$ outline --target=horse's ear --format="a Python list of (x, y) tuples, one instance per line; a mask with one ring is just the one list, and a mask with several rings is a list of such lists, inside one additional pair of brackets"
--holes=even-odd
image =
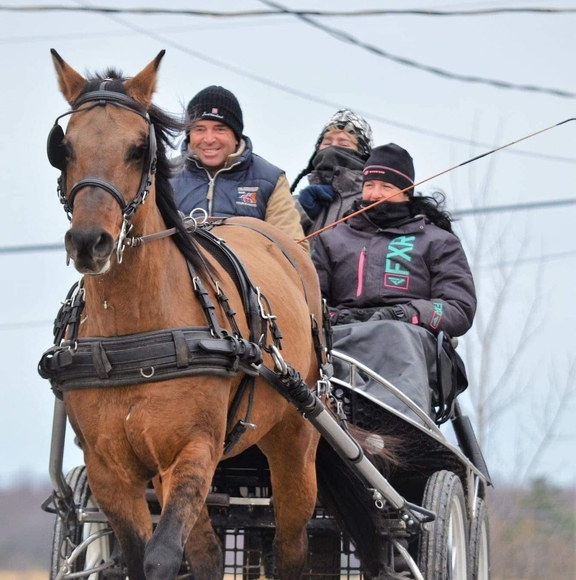
[(125, 82), (125, 87), (128, 95), (141, 104), (147, 109), (150, 105), (153, 93), (155, 92), (156, 86), (157, 72), (161, 61), (166, 51), (162, 50), (152, 62), (147, 65), (144, 69), (135, 76)]
[(73, 105), (83, 90), (87, 82), (85, 78), (68, 65), (54, 49), (51, 49), (52, 57), (56, 71), (60, 89), (64, 97), (71, 106)]

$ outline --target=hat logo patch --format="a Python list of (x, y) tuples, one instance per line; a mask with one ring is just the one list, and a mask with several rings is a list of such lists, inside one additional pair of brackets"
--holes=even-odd
[(218, 108), (212, 108), (211, 111), (204, 111), (202, 114), (202, 118), (208, 117), (211, 118), (216, 118), (221, 120), (224, 119), (224, 115), (219, 114), (219, 112)]

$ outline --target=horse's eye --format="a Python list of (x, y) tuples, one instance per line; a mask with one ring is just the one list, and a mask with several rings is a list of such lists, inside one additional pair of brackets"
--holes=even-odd
[(128, 162), (140, 161), (144, 158), (147, 151), (147, 145), (134, 145), (129, 148), (127, 158)]
[(64, 145), (64, 149), (66, 162), (73, 160), (75, 158), (74, 153), (73, 146), (69, 143), (65, 143)]

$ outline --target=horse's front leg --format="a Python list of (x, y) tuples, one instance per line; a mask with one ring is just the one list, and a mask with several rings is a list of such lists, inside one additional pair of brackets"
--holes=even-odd
[[(146, 547), (144, 565), (147, 580), (172, 580), (176, 578), (182, 562), (185, 544), (193, 527), (202, 512), (218, 459), (215, 449), (219, 447), (211, 440), (200, 441), (196, 439), (183, 448), (169, 468), (161, 471), (162, 501), (162, 514), (158, 525)], [(212, 575), (198, 576), (194, 574), (195, 580), (222, 579), (222, 573), (218, 576)]]
[(306, 526), (314, 511), (317, 494), (315, 462), (315, 453), (319, 435), (309, 423), (302, 423), (303, 419), (294, 412), (289, 419), (276, 426), (258, 445), (267, 457), (270, 469), (276, 525), (276, 531), (274, 541), (274, 551), (277, 576), (283, 580), (301, 580), (306, 560), (308, 543)]
[[(206, 505), (204, 505), (187, 539), (184, 550), (186, 558), (191, 569), (194, 580), (222, 580), (224, 573), (224, 560), (221, 542), (213, 529)], [(159, 478), (154, 478), (153, 483), (158, 498), (162, 498), (162, 485)]]
[(106, 516), (120, 544), (130, 580), (145, 580), (144, 567), (145, 546), (152, 533), (152, 523), (149, 508), (145, 498), (146, 477), (134, 479), (125, 473), (121, 474), (115, 473), (111, 465), (86, 452), (85, 459), (91, 491), (99, 506)]
[(224, 575), (224, 559), (221, 542), (215, 532), (210, 519), (206, 505), (205, 504), (188, 538), (185, 548), (185, 555), (192, 571), (194, 580), (221, 580)]

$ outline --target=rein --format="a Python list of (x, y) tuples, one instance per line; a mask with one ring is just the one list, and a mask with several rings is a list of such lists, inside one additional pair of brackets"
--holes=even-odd
[[(572, 121), (576, 121), (576, 117), (567, 119), (544, 128), (510, 142), (478, 155), (474, 157), (430, 176), (420, 181), (415, 183), (411, 186), (393, 194), (395, 195), (405, 192), (440, 176), (471, 163), (523, 141)], [(391, 196), (387, 196), (353, 213), (333, 222), (322, 228), (297, 241), (298, 244), (308, 240), (337, 225), (346, 221), (351, 218), (364, 212), (387, 200)]]

